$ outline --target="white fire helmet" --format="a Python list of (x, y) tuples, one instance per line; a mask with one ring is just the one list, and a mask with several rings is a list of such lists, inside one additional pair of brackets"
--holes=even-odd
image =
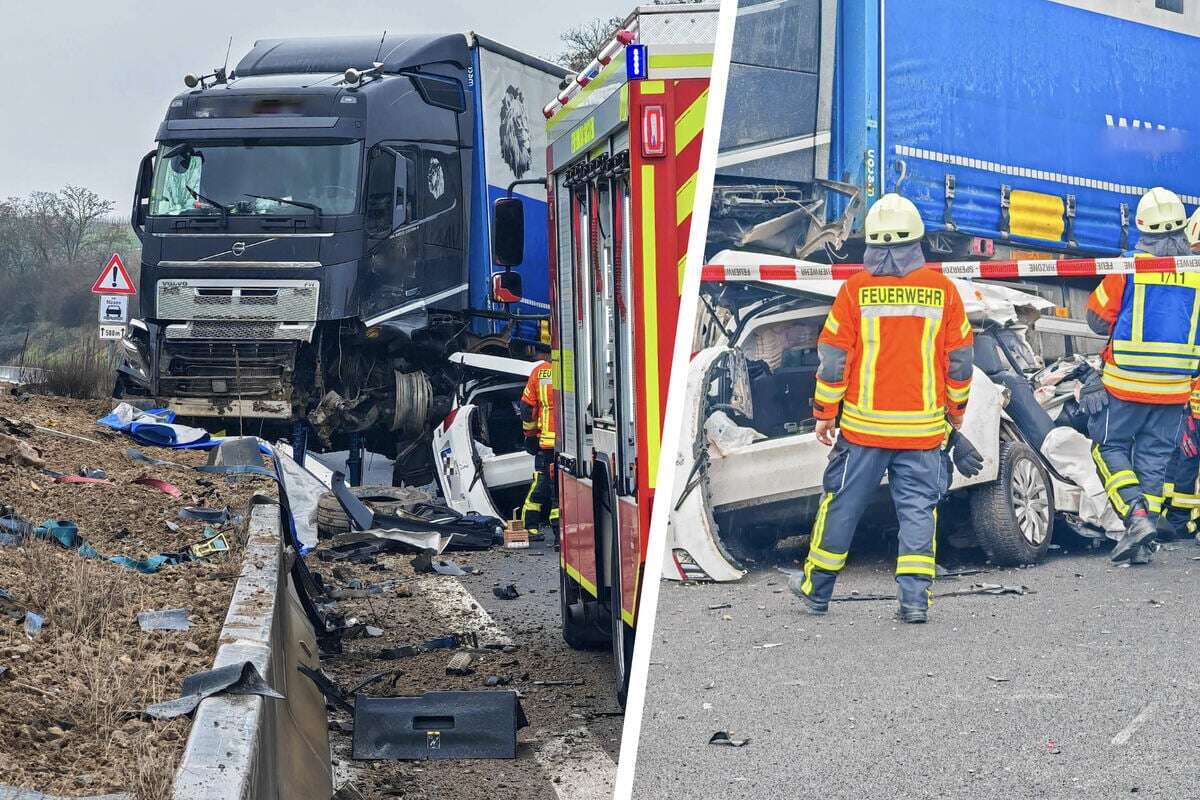
[(867, 244), (877, 246), (887, 246), (920, 241), (924, 234), (924, 226), (918, 211), (911, 201), (896, 193), (887, 193), (875, 202), (868, 212), (865, 221), (865, 233)]
[(1200, 208), (1196, 208), (1198, 209), (1192, 214), (1187, 223), (1185, 230), (1189, 245), (1195, 250), (1200, 244)]
[(1158, 234), (1169, 233), (1183, 228), (1186, 223), (1186, 214), (1183, 203), (1177, 194), (1162, 187), (1154, 187), (1147, 192), (1138, 203), (1136, 214), (1136, 227), (1143, 233)]

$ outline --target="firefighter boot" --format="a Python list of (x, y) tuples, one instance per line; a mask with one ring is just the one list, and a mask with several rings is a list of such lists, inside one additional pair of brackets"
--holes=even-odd
[(1137, 548), (1142, 545), (1151, 543), (1156, 536), (1157, 528), (1144, 506), (1139, 503), (1132, 510), (1126, 520), (1126, 532), (1114, 547), (1110, 556), (1112, 562), (1119, 562), (1129, 559)]
[(1130, 563), (1134, 565), (1142, 565), (1151, 563), (1153, 559), (1153, 555), (1154, 551), (1152, 545), (1140, 545), (1135, 549), (1130, 557)]
[(928, 622), (928, 609), (917, 606), (901, 606), (897, 613), (897, 618), (905, 623), (912, 624), (922, 624)]
[(802, 601), (806, 613), (813, 615), (823, 615), (828, 613), (828, 602), (823, 603), (816, 600), (803, 591), (803, 585), (806, 580), (804, 574), (796, 574), (789, 578), (788, 585), (791, 592)]

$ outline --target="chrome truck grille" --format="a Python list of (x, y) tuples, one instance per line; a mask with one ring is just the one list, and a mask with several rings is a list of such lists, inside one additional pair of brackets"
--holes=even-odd
[(273, 280), (172, 279), (158, 281), (156, 288), (156, 312), (159, 319), (175, 322), (221, 322), (228, 321), (282, 323), (316, 323), (318, 312), (319, 282), (314, 280), (279, 281)]

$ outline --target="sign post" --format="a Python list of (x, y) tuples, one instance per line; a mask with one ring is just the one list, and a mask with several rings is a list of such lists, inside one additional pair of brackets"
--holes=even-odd
[(107, 262), (103, 270), (91, 287), (91, 293), (99, 295), (99, 339), (104, 340), (119, 340), (123, 338), (128, 317), (128, 298), (135, 294), (136, 290), (119, 254), (115, 252)]

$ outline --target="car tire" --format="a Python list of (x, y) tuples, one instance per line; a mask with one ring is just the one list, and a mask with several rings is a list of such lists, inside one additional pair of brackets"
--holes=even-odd
[[(369, 508), (378, 513), (394, 512), (397, 508), (408, 507), (420, 502), (428, 502), (432, 499), (426, 492), (408, 487), (398, 487), (379, 485), (351, 487), (351, 494), (363, 501)], [(348, 516), (333, 491), (322, 493), (319, 499), (316, 512), (316, 521), (319, 538), (329, 538), (349, 532), (351, 528)]]
[(1055, 518), (1055, 510), (1051, 478), (1032, 450), (1021, 441), (1003, 441), (1000, 448), (998, 477), (995, 481), (973, 489), (969, 497), (972, 526), (977, 540), (992, 563), (1001, 566), (1017, 566), (1035, 563), (1043, 557), (1051, 544)]

